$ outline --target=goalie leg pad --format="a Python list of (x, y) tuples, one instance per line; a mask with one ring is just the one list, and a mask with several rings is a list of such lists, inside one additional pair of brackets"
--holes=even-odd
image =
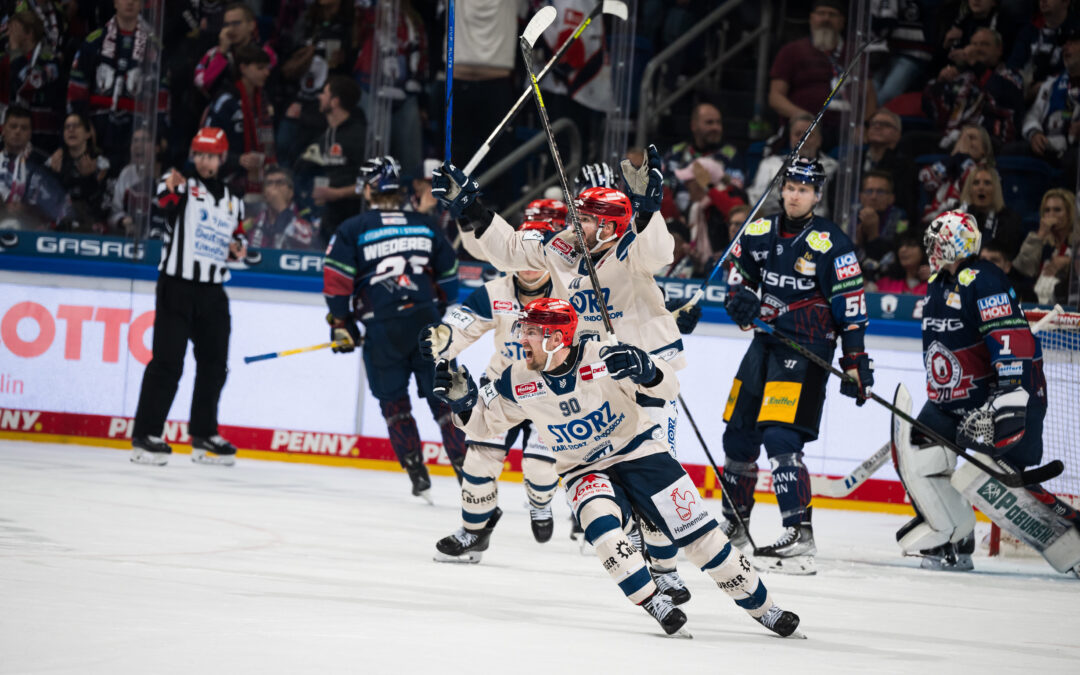
[[(974, 505), (1002, 529), (1010, 533), (1039, 552), (1056, 571), (1068, 572), (1080, 564), (1080, 534), (1067, 519), (1060, 516), (1050, 507), (1026, 489), (1007, 487), (968, 462), (958, 470), (952, 478), (953, 485), (967, 496)], [(979, 458), (992, 464), (992, 460), (981, 454)]]
[(639, 604), (658, 591), (641, 553), (633, 544), (620, 526), (625, 515), (614, 498), (604, 496), (588, 499), (578, 509), (578, 517), (585, 531), (585, 537), (595, 548), (597, 555), (605, 569), (631, 602)]
[(764, 615), (774, 603), (751, 563), (737, 548), (733, 547), (721, 530), (717, 527), (683, 549), (690, 560), (712, 578), (722, 590), (753, 617), (757, 618)]
[(497, 505), (497, 479), (502, 471), (505, 454), (503, 450), (487, 446), (471, 445), (465, 457), (463, 468), (463, 479), (461, 487), (462, 518), (465, 529), (473, 531), (484, 529)]
[(558, 476), (553, 462), (528, 456), (524, 456), (522, 460), (522, 471), (527, 496), (531, 507), (539, 509), (549, 506), (558, 486)]

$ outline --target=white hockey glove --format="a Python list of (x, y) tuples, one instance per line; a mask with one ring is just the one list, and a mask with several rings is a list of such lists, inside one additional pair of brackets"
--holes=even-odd
[(1021, 441), (1025, 435), (1026, 416), (1029, 394), (1021, 386), (993, 390), (988, 400), (980, 407), (968, 414), (962, 421), (958, 429), (957, 438), (958, 443), (994, 456), (1000, 456)]
[(447, 325), (440, 323), (432, 323), (422, 329), (419, 335), (419, 349), (421, 354), (425, 359), (433, 361), (448, 348), (452, 340), (452, 329)]
[(471, 377), (466, 367), (462, 366), (460, 370), (452, 367), (450, 361), (442, 359), (435, 364), (435, 371), (433, 393), (435, 397), (447, 403), (454, 413), (461, 415), (476, 405), (478, 398), (478, 389)]
[(655, 145), (649, 145), (647, 151), (647, 157), (640, 168), (635, 168), (629, 160), (625, 159), (621, 161), (620, 166), (635, 213), (652, 213), (660, 210), (663, 193), (663, 174), (661, 170), (662, 161)]

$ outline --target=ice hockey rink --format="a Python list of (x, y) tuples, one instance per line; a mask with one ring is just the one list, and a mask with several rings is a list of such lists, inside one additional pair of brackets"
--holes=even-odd
[[(976, 558), (977, 573), (951, 575), (920, 570), (916, 559), (901, 557), (893, 537), (904, 516), (833, 510), (815, 512), (819, 573), (813, 577), (767, 576), (766, 583), (781, 605), (800, 614), (807, 640), (780, 639), (757, 625), (706, 577), (683, 560), (680, 569), (694, 597), (685, 605), (693, 640), (666, 638), (652, 618), (624, 598), (592, 555), (583, 557), (568, 536), (568, 508), (556, 497), (556, 532), (552, 542), (540, 546), (532, 538), (521, 484), (501, 483), (500, 505), (506, 512), (480, 565), (451, 565), (432, 562), (433, 543), (459, 526), (457, 482), (435, 475), (432, 507), (409, 495), (405, 474), (242, 459), (234, 469), (194, 465), (180, 453), (165, 467), (135, 466), (117, 449), (0, 440), (0, 673), (380, 673), (727, 672), (731, 673), (942, 672), (944, 667), (1001, 672), (1079, 672), (1080, 580), (1057, 574), (1041, 560)], [(752, 532), (762, 542), (780, 533), (776, 506), (762, 503), (755, 515)]]

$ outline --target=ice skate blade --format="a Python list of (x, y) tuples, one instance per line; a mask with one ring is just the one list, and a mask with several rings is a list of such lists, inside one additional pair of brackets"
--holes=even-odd
[[(804, 640), (807, 639), (807, 636), (799, 630), (795, 630), (793, 633), (781, 639), (800, 639)], [(780, 635), (776, 637), (781, 637)]]
[(205, 465), (226, 466), (230, 467), (235, 465), (236, 461), (235, 455), (218, 455), (212, 452), (197, 448), (192, 449), (191, 459), (193, 463)]
[(418, 497), (425, 501), (430, 505), (434, 506), (434, 502), (429, 490), (425, 490), (418, 492), (414, 492), (413, 495)]
[(787, 558), (780, 558), (765, 556), (760, 556), (752, 558), (753, 565), (760, 571), (767, 571), (784, 574), (809, 576), (817, 573), (814, 556), (808, 556), (798, 556)]
[(132, 453), (130, 457), (130, 461), (137, 464), (155, 466), (161, 466), (166, 465), (170, 457), (170, 453), (158, 453), (146, 451), (139, 448), (133, 448)]
[(453, 556), (442, 553), (437, 550), (432, 559), (437, 562), (456, 564), (476, 564), (480, 562), (482, 557), (482, 552), (476, 551), (466, 552), (459, 556)]
[(684, 627), (671, 634), (664, 634), (664, 637), (670, 638), (683, 639), (692, 639), (693, 635)]

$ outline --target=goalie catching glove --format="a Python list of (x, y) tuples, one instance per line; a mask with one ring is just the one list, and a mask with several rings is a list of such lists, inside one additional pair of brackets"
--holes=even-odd
[(652, 384), (657, 376), (656, 366), (648, 354), (635, 346), (624, 343), (620, 343), (615, 346), (602, 348), (600, 354), (610, 375), (614, 380), (618, 380), (629, 377), (635, 383), (648, 386)]
[(434, 396), (448, 404), (453, 412), (460, 415), (468, 411), (476, 405), (478, 398), (478, 389), (471, 377), (467, 368), (463, 366), (460, 370), (452, 366), (450, 361), (442, 359), (435, 364), (435, 371), (433, 391)]
[(961, 423), (957, 435), (957, 442), (969, 448), (982, 451), (993, 456), (999, 456), (1021, 441), (1025, 433), (1026, 417), (1029, 394), (1021, 386), (994, 389), (991, 393), (987, 401), (981, 406), (968, 414)]
[(840, 388), (841, 394), (856, 399), (857, 406), (862, 406), (870, 398), (874, 382), (873, 373), (874, 367), (873, 362), (865, 352), (847, 353), (842, 355), (839, 362), (841, 369), (853, 379), (845, 378), (841, 380)]
[(432, 193), (445, 207), (452, 218), (456, 219), (460, 218), (464, 212), (479, 196), (479, 186), (477, 182), (469, 177), (461, 170), (449, 162), (444, 162), (441, 167), (434, 169), (432, 173)]
[(422, 329), (419, 335), (419, 350), (422, 356), (429, 361), (433, 361), (448, 348), (452, 340), (452, 329), (447, 325), (440, 323), (432, 323)]
[(343, 318), (335, 317), (332, 313), (328, 313), (326, 319), (330, 327), (330, 337), (332, 342), (339, 344), (331, 348), (334, 353), (350, 353), (362, 342), (362, 335), (358, 325), (350, 318)]
[(640, 168), (635, 168), (631, 162), (627, 159), (622, 160), (620, 165), (630, 199), (635, 213), (652, 213), (660, 210), (663, 193), (663, 175), (661, 169), (661, 159), (655, 145), (649, 145), (646, 160)]

